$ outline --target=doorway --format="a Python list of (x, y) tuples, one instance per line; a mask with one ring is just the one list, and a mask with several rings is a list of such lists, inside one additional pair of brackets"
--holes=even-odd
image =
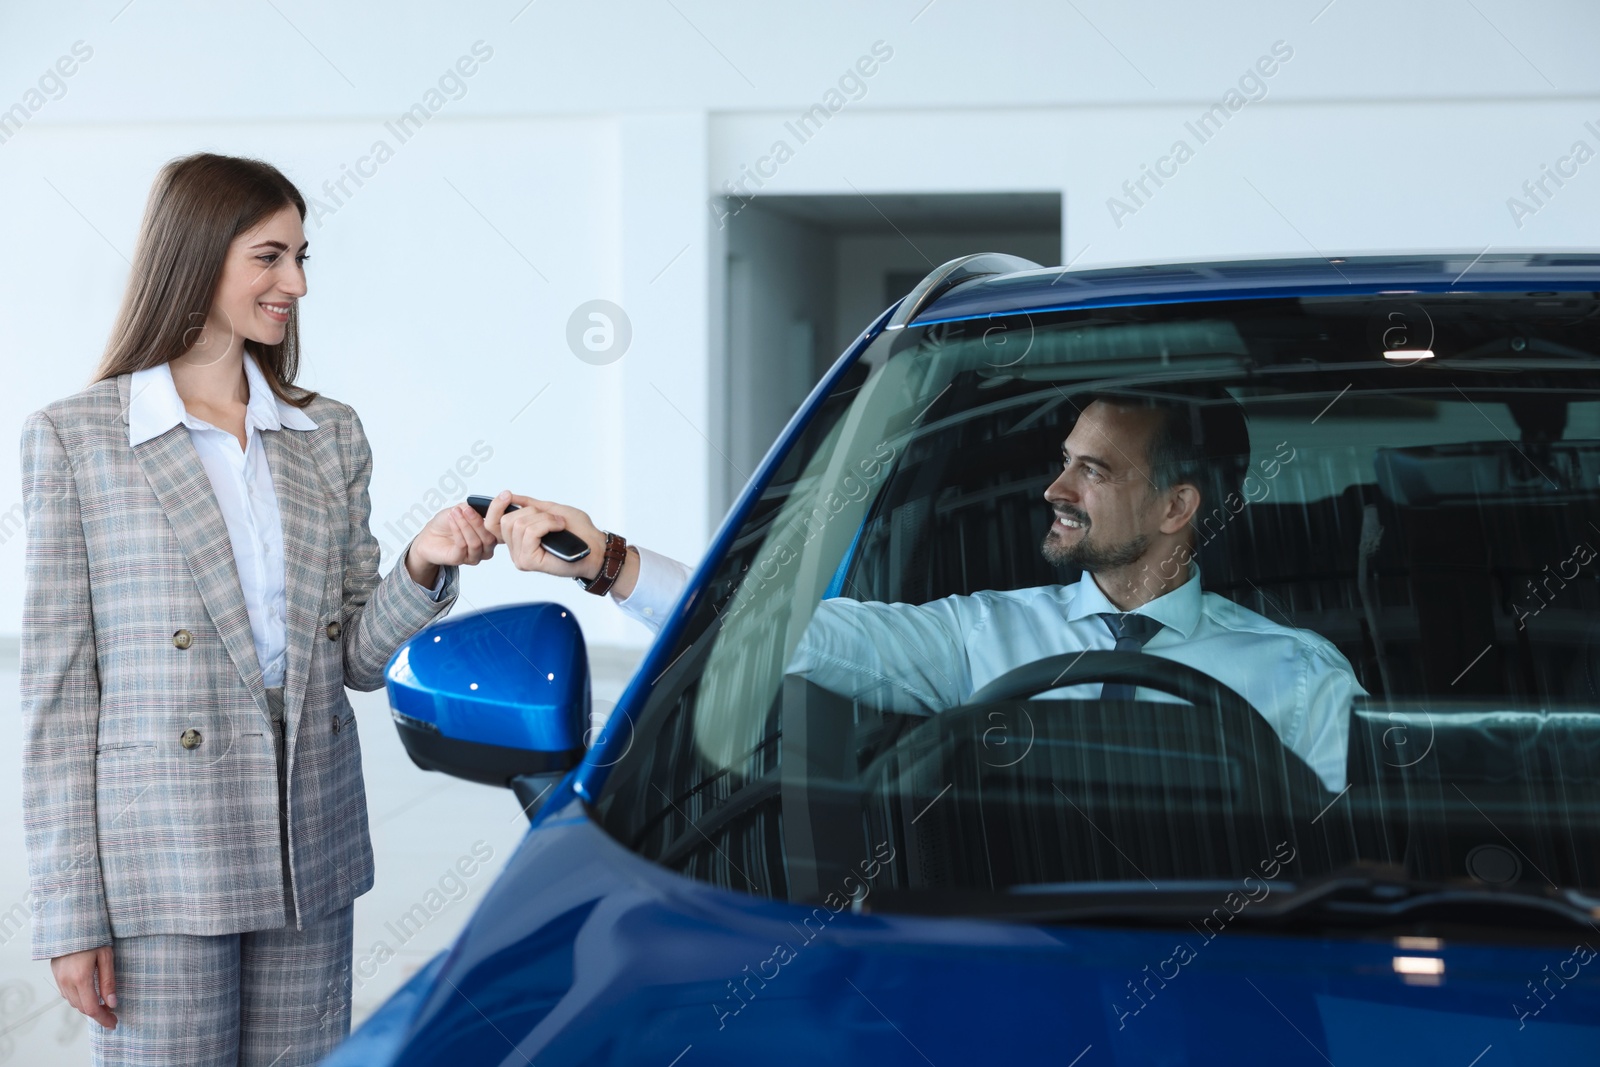
[(1062, 195), (1057, 192), (764, 196), (726, 201), (723, 343), (712, 367), (712, 412), (720, 416), (710, 495), (715, 527), (782, 429), (817, 382), (863, 328), (943, 262), (977, 252), (1008, 252), (1048, 266), (1062, 262)]

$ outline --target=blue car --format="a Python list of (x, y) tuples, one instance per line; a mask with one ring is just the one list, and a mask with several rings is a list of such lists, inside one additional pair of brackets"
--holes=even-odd
[[(794, 416), (727, 517), (601, 735), (591, 737), (585, 641), (559, 604), (527, 604), (454, 617), (418, 634), (390, 663), (387, 686), (397, 728), (420, 766), (515, 789), (531, 829), (452, 947), (421, 970), (326, 1062), (339, 1065), (790, 1064), (1457, 1064), (1600, 1063), (1600, 257), (1524, 254), (1259, 261), (1065, 271), (986, 253), (945, 263), (860, 335)], [(1128, 515), (1154, 506), (1158, 522), (1134, 537)], [(1114, 427), (1141, 427), (1143, 445), (1124, 450)]]

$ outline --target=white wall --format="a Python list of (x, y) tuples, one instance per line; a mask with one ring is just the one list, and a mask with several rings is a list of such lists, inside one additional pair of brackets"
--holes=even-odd
[[(37, 4), (0, 0), (0, 113), (18, 103), (0, 150), (1, 441), (11, 459), (0, 464), (0, 635), (19, 629), (23, 539), (6, 520), (20, 496), (15, 444), (25, 414), (83, 384), (108, 334), (149, 181), (166, 158), (201, 149), (263, 156), (337, 210), (312, 226), (311, 294), (303, 307), (308, 383), (358, 407), (375, 448), (374, 504), (378, 530), (427, 496), (477, 441), (493, 451), (471, 488), (512, 487), (591, 508), (599, 521), (672, 553), (695, 558), (706, 544), (714, 419), (710, 352), (720, 343), (723, 236), (708, 203), (733, 179), (753, 193), (1061, 191), (1066, 249), (1076, 265), (1182, 257), (1433, 248), (1594, 247), (1600, 243), (1600, 161), (1587, 162), (1519, 226), (1506, 202), (1580, 141), (1600, 151), (1600, 8), (1574, 0), (1531, 8), (1504, 0), (1399, 5), (1357, 0), (1238, 4), (889, 2), (762, 5), (650, 0), (591, 4), (321, 5), (299, 0), (233, 7), (148, 0)], [(548, 596), (575, 605), (592, 641), (636, 645), (647, 635), (568, 583), (514, 574), (502, 561), (466, 576), (469, 605)], [(566, 348), (567, 316), (595, 297), (622, 304), (633, 323), (632, 348), (614, 365), (591, 367)], [(1280, 40), (1294, 52), (1206, 144), (1185, 129)], [(479, 41), (492, 52), (404, 145), (384, 126), (426, 94)], [(1129, 215), (1114, 221), (1106, 202), (1185, 137), (1195, 154)], [(338, 206), (321, 190), (385, 138), (395, 154)], [(33, 97), (42, 73), (81, 40), (93, 56)], [(803, 143), (786, 125), (817, 102), (840, 105)]]

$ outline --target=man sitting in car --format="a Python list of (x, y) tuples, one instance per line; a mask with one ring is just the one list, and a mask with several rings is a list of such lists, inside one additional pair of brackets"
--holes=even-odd
[[(1215, 593), (1202, 590), (1195, 557), (1197, 516), (1211, 514), (1236, 480), (1237, 457), (1249, 455), (1248, 431), (1237, 404), (1197, 405), (1104, 395), (1086, 404), (1063, 446), (1061, 472), (1043, 492), (1055, 516), (1040, 548), (1050, 564), (1083, 568), (1077, 583), (950, 596), (921, 605), (829, 599), (822, 602), (787, 668), (832, 691), (899, 710), (936, 711), (962, 704), (984, 685), (1016, 667), (1059, 654), (1098, 650), (1141, 651), (1192, 666), (1235, 690), (1268, 721), (1284, 744), (1303, 759), (1331, 791), (1344, 787), (1348, 716), (1352, 699), (1365, 694), (1349, 663), (1330, 641), (1310, 631), (1280, 625)], [(626, 612), (656, 631), (687, 584), (689, 567), (600, 531), (587, 514), (575, 508), (502, 492), (489, 511), (487, 527), (506, 543), (517, 568), (580, 578), (591, 592), (610, 594)], [(544, 551), (539, 538), (564, 527), (591, 545), (589, 557), (569, 564)], [(1051, 691), (1058, 698), (1133, 698), (1128, 685), (1091, 683)], [(1139, 699), (1177, 701), (1167, 694), (1139, 689)], [(508, 502), (523, 508), (505, 515)]]

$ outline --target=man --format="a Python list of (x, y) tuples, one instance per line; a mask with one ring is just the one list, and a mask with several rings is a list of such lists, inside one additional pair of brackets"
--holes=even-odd
[[(1202, 588), (1194, 557), (1197, 516), (1214, 514), (1237, 480), (1236, 457), (1249, 455), (1248, 434), (1237, 406), (1160, 403), (1125, 397), (1100, 397), (1087, 404), (1063, 445), (1061, 472), (1043, 493), (1056, 516), (1040, 548), (1051, 564), (1081, 566), (1085, 574), (1076, 584), (952, 596), (921, 605), (831, 599), (821, 602), (787, 669), (844, 696), (875, 699), (897, 710), (937, 711), (960, 704), (987, 683), (1016, 667), (1057, 654), (1096, 650), (1139, 650), (1195, 667), (1234, 689), (1267, 719), (1285, 745), (1302, 757), (1332, 791), (1344, 787), (1348, 714), (1352, 699), (1365, 694), (1347, 660), (1321, 635), (1280, 625)], [(506, 543), (517, 568), (580, 578), (591, 592), (610, 593), (623, 610), (656, 631), (690, 576), (688, 567), (650, 551), (609, 539), (577, 508), (501, 493), (485, 524)], [(566, 564), (542, 550), (540, 537), (565, 527), (592, 546), (589, 558)], [(1051, 691), (1060, 698), (1132, 697), (1125, 688), (1091, 683)], [(1172, 695), (1139, 689), (1139, 699), (1174, 701)], [(510, 501), (524, 508), (505, 516)]]

